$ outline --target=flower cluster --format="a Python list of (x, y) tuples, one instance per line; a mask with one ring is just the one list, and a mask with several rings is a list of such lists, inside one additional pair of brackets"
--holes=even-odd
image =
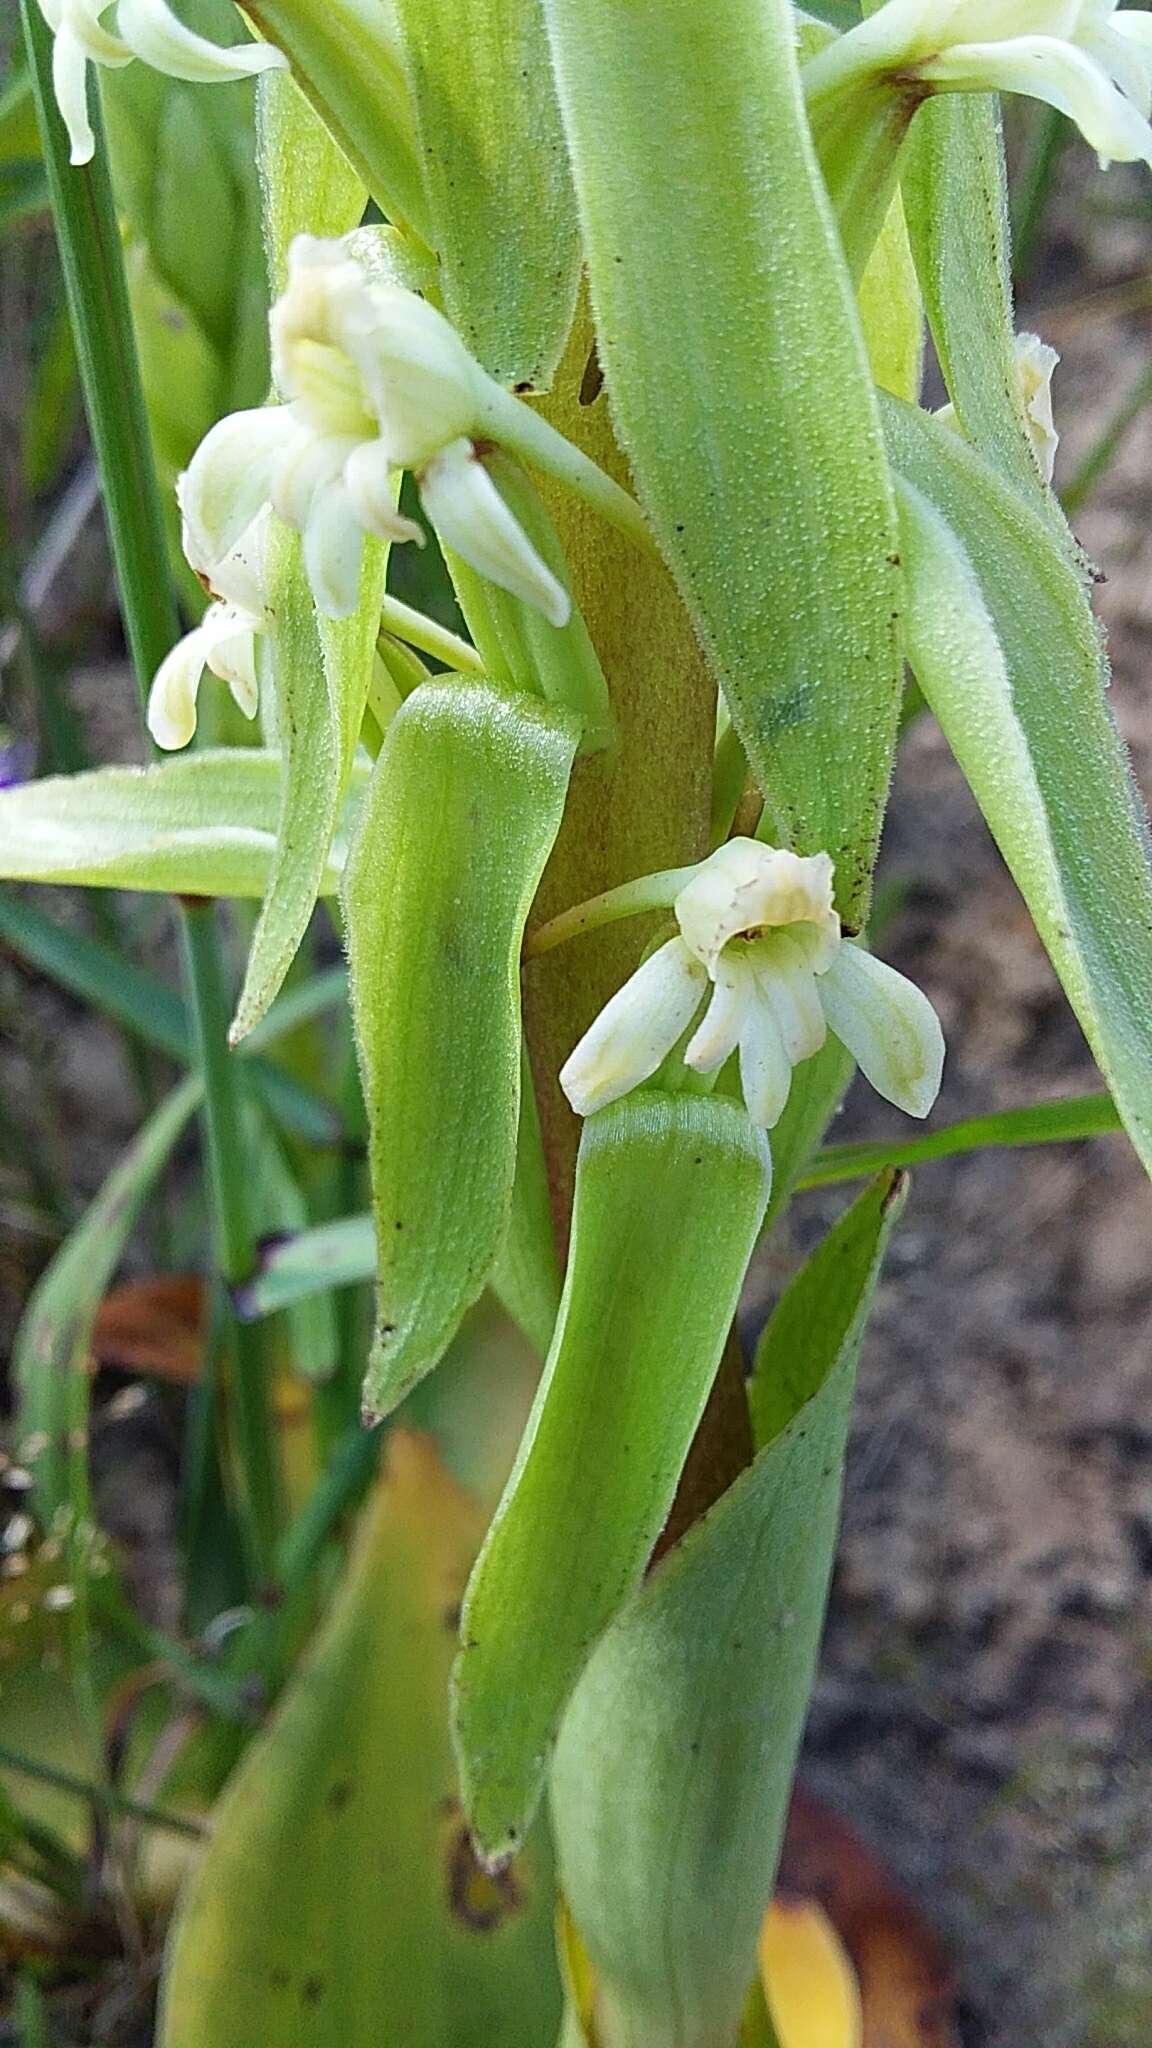
[(316, 604), (327, 617), (348, 616), (356, 607), (365, 537), (422, 542), (422, 529), (396, 509), (400, 472), (413, 471), (425, 511), (445, 542), (482, 574), (540, 610), (557, 627), (567, 623), (571, 601), (500, 496), (476, 444), (507, 397), (472, 358), (448, 321), (417, 294), (392, 283), (373, 280), (342, 244), (301, 235), (291, 246), (287, 287), (270, 314), (273, 372), (282, 403), (227, 416), (207, 434), (178, 485), (185, 555), (217, 603), (160, 668), (150, 700), (150, 728), (160, 746), (186, 745), (195, 723), (195, 690), (205, 666), (228, 681), (241, 705), (254, 704), (250, 636), (266, 623), (260, 527), (272, 514), (302, 534), (304, 565)]
[(1074, 122), (1102, 161), (1152, 160), (1152, 14), (1115, 7), (1115, 0), (887, 0), (885, 4), (823, 50), (803, 68), (808, 105), (847, 87), (887, 78), (900, 90), (1009, 91), (1045, 100)]
[(611, 999), (569, 1058), (559, 1079), (576, 1113), (587, 1116), (651, 1077), (692, 1025), (707, 995), (707, 1007), (683, 1052), (686, 1066), (708, 1075), (738, 1053), (742, 1092), (752, 1119), (766, 1129), (776, 1125), (787, 1103), (793, 1067), (819, 1051), (831, 1029), (879, 1093), (914, 1116), (926, 1116), (939, 1090), (944, 1050), (939, 1020), (927, 999), (909, 980), (844, 938), (832, 903), (833, 863), (826, 853), (807, 857), (736, 837), (699, 864), (676, 894), (673, 907), (680, 933), (657, 949)]
[(161, 0), (115, 0), (115, 31), (104, 23), (114, 0), (38, 0), (40, 10), (53, 32), (53, 83), (57, 103), (70, 138), (72, 164), (85, 164), (93, 158), (95, 144), (87, 105), (88, 63), (116, 69), (138, 57), (153, 68), (181, 80), (208, 83), (242, 79), (288, 63), (281, 51), (263, 43), (247, 43), (224, 50), (185, 27)]

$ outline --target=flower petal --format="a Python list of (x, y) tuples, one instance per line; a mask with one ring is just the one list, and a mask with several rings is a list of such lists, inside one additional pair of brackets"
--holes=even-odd
[(846, 942), (818, 986), (828, 1025), (845, 1046), (877, 1092), (914, 1117), (928, 1115), (939, 1091), (945, 1050), (940, 1022), (928, 998), (908, 979), (855, 944)]
[(198, 573), (209, 578), (214, 567), (237, 546), (270, 497), (273, 481), (297, 430), (286, 407), (270, 406), (237, 412), (219, 420), (202, 440), (177, 484), (177, 496), (184, 522), (183, 548), (189, 562)]
[(223, 49), (195, 33), (178, 20), (161, 0), (118, 0), (117, 25), (122, 38), (132, 51), (152, 68), (184, 81), (206, 83), (239, 79), (288, 65), (284, 53), (270, 44), (253, 42)]
[(55, 99), (70, 140), (70, 163), (81, 166), (91, 161), (96, 148), (88, 110), (88, 57), (84, 48), (66, 25), (55, 34), (52, 53), (52, 76)]
[(303, 528), (303, 554), (306, 573), (318, 610), (330, 619), (349, 617), (357, 608), (365, 534), (343, 483), (337, 480), (314, 493)]
[(341, 477), (345, 464), (358, 443), (350, 437), (323, 435), (303, 423), (296, 423), (286, 445), (272, 485), (271, 502), (276, 514), (287, 524), (303, 533), (315, 496)]
[(826, 1037), (825, 1017), (815, 978), (802, 950), (792, 945), (788, 932), (777, 931), (752, 950), (758, 1001), (768, 1006), (775, 1018), (786, 1054), (792, 1066), (812, 1056), (821, 1049)]
[(1014, 37), (1002, 43), (956, 45), (918, 66), (921, 77), (967, 90), (994, 90), (1014, 92), (1044, 100), (1071, 119), (1103, 162), (1144, 160), (1152, 163), (1152, 128), (1139, 110), (1122, 93), (1093, 58), (1067, 42), (1041, 35)]
[(391, 462), (384, 441), (375, 439), (360, 443), (350, 455), (344, 467), (343, 478), (349, 497), (363, 526), (382, 539), (395, 542), (414, 541), (422, 546), (426, 536), (417, 523), (401, 514), (397, 509), (398, 473)]
[(572, 600), (534, 548), (521, 523), (509, 511), (469, 440), (454, 440), (420, 472), (420, 502), (442, 539), (478, 571), (547, 618), (552, 627), (566, 627), (572, 612)]
[(791, 1086), (792, 1068), (774, 1011), (765, 1002), (758, 1000), (749, 1006), (739, 1046), (741, 1087), (748, 1112), (754, 1123), (769, 1130), (777, 1123), (786, 1105)]
[[(234, 613), (235, 631), (224, 633), (208, 652), (207, 665), (215, 676), (227, 684), (234, 701), (247, 719), (254, 719), (259, 709), (259, 685), (256, 666), (255, 633), (252, 623), (243, 614)], [(221, 607), (221, 612), (233, 612), (233, 607)]]
[(196, 729), (196, 701), (209, 650), (209, 637), (202, 625), (187, 634), (173, 647), (156, 672), (149, 694), (147, 709), (147, 725), (155, 744), (165, 751), (179, 750), (189, 744)]
[(701, 863), (676, 900), (675, 908), (682, 935), (698, 958), (712, 971), (724, 947), (736, 936), (757, 936), (763, 928), (804, 921), (830, 933), (835, 944), (839, 939), (839, 923), (832, 909), (833, 864), (826, 852), (804, 858), (787, 849), (777, 849), (746, 837), (737, 837), (724, 844)]
[(679, 938), (673, 938), (653, 953), (610, 1000), (565, 1062), (559, 1081), (573, 1109), (582, 1117), (594, 1113), (652, 1076), (691, 1022), (709, 982), (705, 971)]
[(539, 611), (557, 628), (567, 624), (571, 611), (570, 597), (537, 552), (506, 505), (468, 439), (459, 438), (429, 461), (418, 479), (423, 506), (445, 542), (480, 573)]
[(685, 1064), (702, 1073), (712, 1072), (724, 1064), (738, 1045), (750, 1001), (754, 1000), (755, 986), (752, 972), (745, 960), (730, 956), (719, 963), (713, 993), (705, 1016), (684, 1053)]

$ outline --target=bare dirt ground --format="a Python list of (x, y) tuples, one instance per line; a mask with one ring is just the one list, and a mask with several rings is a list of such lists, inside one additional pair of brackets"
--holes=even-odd
[[(891, 1259), (862, 1372), (842, 1549), (805, 1766), (811, 1788), (854, 1822), (944, 1935), (958, 1963), (965, 2048), (1148, 2048), (1152, 2022), (1152, 1192), (1121, 1138), (1077, 1146), (981, 1155), (921, 1169)], [(941, 1121), (1098, 1085), (1094, 1069), (1017, 897), (931, 719), (924, 719), (905, 743), (885, 851), (886, 873), (910, 892), (886, 950), (933, 995), (951, 1048)], [(8, 1030), (0, 1200), (10, 1224), (0, 1277), (2, 1341), (43, 1251), (34, 1223), (54, 1196), (89, 1194), (136, 1119), (132, 1079), (117, 1045), (81, 1012), (0, 960), (0, 1021)], [(1105, 186), (1077, 151), (1063, 173), (1068, 199), (1040, 255), (1021, 317), (1064, 351), (1055, 394), (1065, 439), (1057, 480), (1068, 476), (1152, 356), (1152, 200), (1141, 219), (1086, 213), (1084, 196), (1140, 196), (1137, 180), (1116, 172)], [(1107, 573), (1098, 595), (1117, 673), (1112, 699), (1146, 791), (1152, 790), (1152, 410), (1130, 431), (1117, 464), (1076, 525), (1089, 554)], [(78, 688), (95, 755), (123, 759), (132, 706), (123, 675), (106, 671)], [(841, 1194), (805, 1197), (765, 1279), (778, 1278), (839, 1209)], [(891, 1133), (894, 1114), (861, 1089), (839, 1122), (837, 1138)], [(134, 1464), (126, 1492), (138, 1503), (141, 1549), (163, 1542), (164, 1486), (142, 1487)]]

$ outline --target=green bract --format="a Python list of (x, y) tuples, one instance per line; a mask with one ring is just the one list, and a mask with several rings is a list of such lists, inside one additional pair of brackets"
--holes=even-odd
[(597, 0), (545, 0), (581, 210), (600, 352), (616, 421), (643, 501), (715, 666), (735, 725), (783, 838), (804, 853), (827, 850), (836, 862), (839, 908), (851, 926), (863, 923), (890, 768), (900, 687), (895, 523), (868, 369), (842, 257), (803, 117), (790, 12), (780, 0), (702, 7), (692, 0), (649, 0), (607, 9)]
[(373, 778), (344, 888), (354, 1011), (368, 1113), (378, 1256), (376, 1332), (364, 1395), (369, 1411), (386, 1414), (436, 1361), (493, 1270), (508, 1223), (516, 1157), (520, 1091), (519, 957), (525, 921), (558, 828), (577, 735), (572, 716), (469, 678), (450, 678), (417, 688), (391, 724)]
[(541, 1790), (557, 1722), (596, 1635), (637, 1582), (666, 1516), (726, 1339), (744, 1270), (763, 1217), (771, 1175), (765, 1143), (737, 1104), (646, 1090), (588, 1120), (580, 1151), (569, 1263), (557, 1326), (519, 1458), (468, 1589), (455, 1687), (455, 1728), (465, 1802), (478, 1840), (487, 1856), (504, 1857), (522, 1840)]
[(778, 1305), (758, 1349), (750, 1396), (759, 1455), (749, 1470), (663, 1560), (602, 1638), (572, 1699), (557, 1747), (551, 1802), (564, 1894), (587, 1948), (596, 1978), (596, 2039), (606, 2048), (704, 2048), (733, 2039), (752, 1974), (760, 1920), (770, 1897), (793, 1765), (810, 1688), (838, 1522), (842, 1466), (857, 1358), (887, 1238), (903, 1204), (903, 1190), (890, 1174), (866, 1193), (813, 1255)]

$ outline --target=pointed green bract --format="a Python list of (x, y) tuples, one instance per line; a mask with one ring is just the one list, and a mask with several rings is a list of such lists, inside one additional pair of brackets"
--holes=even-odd
[(909, 402), (916, 402), (920, 395), (924, 350), (924, 306), (910, 246), (904, 206), (899, 188), (891, 202), (882, 228), (862, 276), (857, 295), (860, 317), (874, 380), (883, 389)]
[(560, 823), (577, 736), (576, 720), (531, 698), (507, 695), (474, 678), (452, 678), (419, 686), (396, 713), (379, 756), (344, 888), (353, 1006), (370, 1131), (369, 1148), (378, 1249), (378, 1321), (364, 1397), (371, 1412), (387, 1413), (436, 1361), (492, 1272), (507, 1227), (515, 1167), (520, 1093), (519, 961), (525, 921)]
[(720, 7), (689, 0), (545, 0), (582, 218), (600, 352), (616, 424), (646, 510), (710, 654), (751, 765), (798, 851), (828, 850), (836, 861), (838, 906), (851, 926), (862, 924), (890, 771), (900, 688), (895, 525), (869, 371), (833, 221), (805, 124), (790, 9), (780, 0), (732, 0)]
[(288, 54), (296, 80), (387, 218), (427, 243), (431, 238), (430, 220), (416, 143), (413, 111), (392, 8), (381, 0), (299, 0), (249, 0), (246, 11), (264, 36)]
[(1152, 1171), (1152, 888), (1147, 823), (1103, 694), (1105, 671), (1100, 637), (1075, 569), (1042, 516), (952, 432), (893, 402), (885, 414), (894, 463), (903, 480), (901, 506), (908, 589), (908, 657), (1016, 880), (1138, 1152)]
[[(0, 791), (0, 877), (6, 880), (55, 882), (202, 896), (258, 897), (264, 893), (273, 864), (280, 799), (280, 759), (273, 749), (220, 749), (179, 756), (147, 768), (111, 767), (45, 779)], [(350, 817), (364, 792), (364, 773), (353, 772), (344, 816), (317, 879), (321, 892), (333, 893), (343, 866)]]
[[(269, 611), (275, 625), (260, 647), (264, 686), (274, 693), (274, 714), (284, 773), (275, 863), (250, 949), (231, 1037), (238, 1042), (256, 1025), (281, 987), (306, 930), (351, 771), (369, 689), (387, 571), (388, 548), (371, 537), (365, 542), (356, 610), (348, 618), (330, 619), (317, 612), (307, 577), (301, 538), (277, 525), (269, 545)], [(272, 73), (261, 84), (259, 135), (266, 260), (273, 293), (284, 290), (289, 246), (299, 232), (337, 237), (358, 227), (366, 195), (360, 180), (288, 74)]]
[(163, 2048), (389, 2048), (537, 2048), (555, 2037), (561, 2009), (552, 1940), (552, 1907), (546, 1854), (534, 1844), (500, 1891), (476, 1872), (455, 1797), (444, 1701), (452, 1639), (443, 1618), (458, 1599), (479, 1532), (479, 1510), (446, 1474), (428, 1440), (405, 1433), (392, 1439), (388, 1468), (365, 1512), (345, 1579), (321, 1633), (268, 1728), (257, 1736), (220, 1803), (205, 1858), (189, 1885), (170, 1940), (159, 2038)]
[(549, 1347), (559, 1307), (561, 1280), (537, 1102), (529, 1063), (525, 1057), (522, 1062), (520, 1107), (516, 1161), (508, 1228), (490, 1282), (507, 1311), (543, 1358)]
[(574, 310), (581, 261), (575, 203), (553, 82), (541, 0), (397, 0), (444, 308), (474, 355), (502, 383), (546, 388), (560, 357)]
[(269, 609), (276, 625), (259, 643), (267, 677), (274, 677), (277, 728), (284, 776), (275, 857), (262, 910), (250, 947), (244, 982), (230, 1034), (233, 1044), (243, 1038), (268, 1010), (294, 960), (318, 896), (351, 773), (372, 669), (387, 562), (387, 548), (371, 537), (365, 543), (357, 609), (348, 619), (328, 620), (317, 614), (303, 563), (301, 536), (278, 526), (270, 543)]
[(468, 1589), (455, 1682), (455, 1730), (465, 1804), (478, 1842), (491, 1857), (507, 1856), (523, 1836), (542, 1789), (550, 1746), (565, 1704), (596, 1637), (638, 1581), (666, 1516), (727, 1337), (745, 1271), (763, 1216), (771, 1176), (766, 1141), (735, 1102), (641, 1090), (587, 1121), (581, 1141), (568, 1269), (556, 1331), (517, 1462)]
[(991, 95), (941, 95), (920, 109), (905, 157), (903, 185), (910, 237), (937, 356), (960, 427), (1009, 482), (1013, 483), (1074, 550), (1058, 504), (1042, 480), (1029, 439), (1016, 369), (1005, 169), (998, 105)]
[(757, 1936), (771, 1893), (795, 1758), (813, 1674), (839, 1517), (841, 1473), (857, 1356), (885, 1246), (903, 1195), (890, 1174), (869, 1190), (820, 1246), (782, 1298), (758, 1349), (751, 1398), (763, 1448), (755, 1462), (660, 1564), (598, 1643), (565, 1717), (553, 1765), (551, 1803), (563, 1892), (588, 1953), (596, 1982), (596, 2037), (601, 2048), (708, 2048), (734, 2040), (756, 1964)]
[(265, 255), (272, 292), (282, 293), (287, 279), (287, 253), (293, 238), (301, 232), (323, 237), (340, 237), (359, 228), (368, 198), (363, 182), (290, 74), (275, 71), (265, 74), (258, 84), (258, 160), (261, 184)]

